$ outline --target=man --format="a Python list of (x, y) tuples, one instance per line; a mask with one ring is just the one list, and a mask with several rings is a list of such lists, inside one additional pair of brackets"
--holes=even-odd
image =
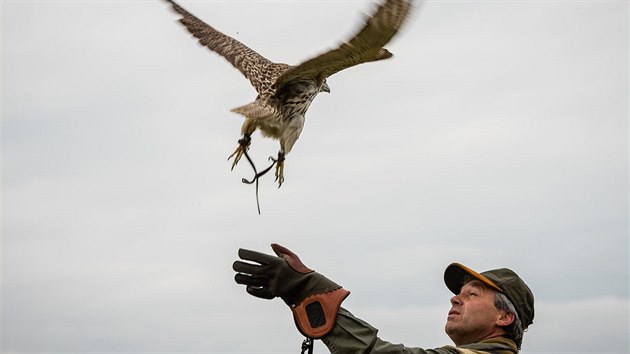
[(298, 330), (308, 338), (321, 339), (333, 354), (360, 353), (385, 354), (401, 353), (412, 354), (514, 354), (519, 352), (524, 330), (534, 321), (534, 300), (532, 292), (517, 274), (505, 268), (478, 273), (458, 263), (453, 263), (446, 268), (444, 278), (446, 285), (456, 295), (451, 298), (451, 308), (448, 314), (445, 331), (456, 345), (433, 349), (409, 348), (402, 345), (389, 343), (377, 337), (377, 330), (341, 307), (341, 303), (349, 295), (349, 291), (305, 266), (293, 252), (277, 244), (271, 244), (277, 257), (249, 250), (239, 249), (239, 256), (243, 261), (234, 261), (233, 268), (237, 273), (235, 279), (237, 283), (245, 285), (247, 293), (267, 300), (280, 296), (291, 309)]

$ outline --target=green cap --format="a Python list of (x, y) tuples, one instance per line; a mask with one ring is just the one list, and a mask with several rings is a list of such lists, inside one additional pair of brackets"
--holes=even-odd
[(469, 276), (482, 282), (494, 289), (504, 294), (513, 304), (523, 325), (523, 329), (526, 329), (529, 325), (533, 323), (534, 313), (534, 299), (532, 291), (518, 275), (510, 269), (504, 268), (478, 273), (471, 269), (459, 263), (452, 263), (446, 269), (444, 275), (444, 280), (447, 286), (454, 294), (458, 294), (464, 284), (465, 277)]

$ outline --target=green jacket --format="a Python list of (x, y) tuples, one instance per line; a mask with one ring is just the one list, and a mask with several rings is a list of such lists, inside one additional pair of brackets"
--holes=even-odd
[(502, 337), (494, 338), (475, 343), (457, 347), (451, 346), (446, 346), (434, 349), (409, 348), (401, 344), (395, 344), (384, 341), (377, 337), (378, 330), (373, 327), (364, 321), (355, 317), (347, 310), (340, 308), (335, 325), (330, 333), (323, 337), (322, 340), (328, 348), (332, 354), (437, 354), (517, 354), (518, 350), (515, 344), (512, 340)]

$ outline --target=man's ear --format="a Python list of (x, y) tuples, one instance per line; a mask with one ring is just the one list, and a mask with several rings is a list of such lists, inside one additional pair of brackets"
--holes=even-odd
[(497, 326), (502, 327), (508, 326), (512, 323), (513, 323), (515, 319), (515, 315), (513, 313), (505, 311), (501, 311), (501, 315), (497, 320), (496, 322)]

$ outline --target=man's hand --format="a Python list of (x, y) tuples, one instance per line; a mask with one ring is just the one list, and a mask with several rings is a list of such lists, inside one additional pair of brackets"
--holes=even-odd
[(270, 245), (277, 256), (270, 255), (246, 249), (239, 249), (239, 258), (243, 259), (233, 262), (233, 270), (238, 272), (235, 276), (235, 281), (239, 284), (246, 285), (246, 291), (250, 294), (259, 298), (270, 299), (281, 297), (291, 308), (297, 325), (301, 332), (308, 337), (319, 338), (329, 332), (333, 327), (337, 312), (342, 302), (350, 293), (339, 285), (305, 266), (296, 254), (277, 244)]
[[(299, 257), (289, 250), (277, 244), (272, 244), (271, 246), (277, 256), (270, 255), (246, 249), (239, 249), (238, 256), (243, 260), (254, 262), (254, 263), (239, 261), (235, 261), (233, 265), (233, 270), (240, 273), (235, 274), (235, 281), (239, 284), (246, 285), (246, 291), (250, 294), (254, 296), (266, 299), (272, 299), (276, 297), (281, 297), (289, 305), (296, 304), (300, 299), (303, 288), (307, 286), (305, 280), (305, 275), (314, 272), (300, 261)], [(329, 291), (340, 286), (331, 282), (328, 286)]]

